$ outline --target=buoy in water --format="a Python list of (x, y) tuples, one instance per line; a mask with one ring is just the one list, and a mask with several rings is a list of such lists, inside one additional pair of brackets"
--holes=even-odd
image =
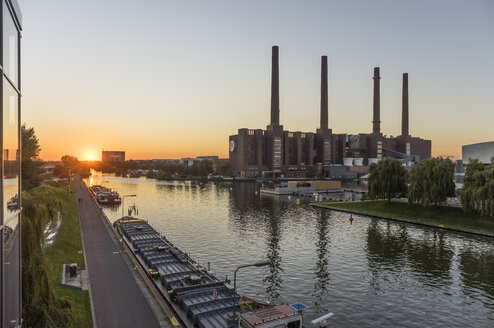
[(353, 222), (353, 217), (351, 213), (349, 220), (352, 225)]

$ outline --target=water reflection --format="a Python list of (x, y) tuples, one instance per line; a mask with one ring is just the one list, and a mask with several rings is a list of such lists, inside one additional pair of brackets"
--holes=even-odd
[(333, 212), (322, 210), (320, 210), (316, 219), (316, 231), (317, 235), (316, 250), (316, 261), (314, 269), (313, 267), (315, 280), (313, 294), (315, 310), (320, 313), (327, 312), (328, 310), (328, 285), (330, 278), (328, 270), (328, 261), (329, 229), (329, 220)]
[[(481, 250), (469, 247), (459, 252), (459, 266), (461, 270), (461, 279), (464, 285), (463, 292), (467, 295), (479, 299), (487, 306), (492, 309), (494, 309), (494, 252), (491, 250)], [(487, 300), (482, 296), (488, 296)]]
[(433, 286), (437, 284), (445, 285), (451, 283), (451, 268), (454, 252), (450, 245), (446, 244), (444, 231), (434, 230), (429, 230), (419, 237), (407, 239), (407, 257), (411, 266), (416, 272), (420, 273), (419, 278), (426, 284)]
[(399, 264), (403, 262), (407, 238), (407, 229), (405, 225), (399, 225), (397, 229), (395, 224), (393, 227), (391, 222), (386, 222), (383, 227), (380, 220), (372, 218), (367, 230), (367, 256), (370, 269), (385, 267), (383, 268), (393, 268), (393, 265)]
[[(242, 293), (263, 301), (267, 299), (274, 303), (302, 302), (310, 307), (304, 311), (304, 324), (310, 328), (310, 321), (330, 311), (336, 314), (331, 323), (331, 327), (468, 327), (492, 327), (494, 320), (494, 240), (364, 217), (356, 216), (352, 226), (348, 223), (348, 215), (337, 212), (321, 211), (303, 205), (297, 209), (295, 197), (291, 200), (260, 195), (256, 183), (240, 183), (206, 184), (106, 177), (100, 177), (97, 183), (116, 188), (121, 195), (138, 194), (137, 199), (126, 199), (125, 204), (136, 202), (140, 215), (166, 234), (180, 247), (203, 261), (211, 261), (213, 269), (221, 278), (227, 275), (231, 278), (234, 270), (240, 264), (269, 259), (273, 264), (269, 267), (247, 269), (241, 272), (237, 287)], [(112, 220), (119, 219), (120, 211), (104, 210)]]
[(374, 218), (369, 225), (367, 231), (367, 242), (368, 262), (372, 272), (383, 270), (403, 270), (409, 267), (417, 278), (426, 284), (433, 286), (439, 281), (442, 285), (451, 282), (451, 266), (454, 253), (453, 249), (445, 241), (444, 232), (435, 229), (425, 231), (419, 235), (417, 234), (413, 236), (408, 233), (408, 225), (389, 222), (383, 223)]
[(268, 198), (263, 198), (264, 205), (268, 210), (266, 230), (267, 229), (266, 241), (267, 249), (267, 259), (271, 262), (267, 273), (263, 279), (263, 281), (266, 286), (266, 292), (268, 300), (272, 303), (281, 303), (280, 297), (282, 293), (283, 280), (282, 275), (283, 270), (282, 265), (282, 258), (280, 252), (281, 230), (281, 208), (283, 203), (274, 201)]

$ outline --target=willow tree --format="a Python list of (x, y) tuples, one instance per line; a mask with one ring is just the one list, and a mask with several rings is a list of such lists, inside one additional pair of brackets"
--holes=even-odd
[(44, 242), (44, 228), (54, 211), (61, 208), (62, 200), (65, 196), (65, 191), (46, 186), (41, 186), (29, 192), (22, 192), (23, 213), (22, 218), (22, 280), (23, 326), (36, 328), (49, 327), (67, 327), (71, 314), (70, 304), (67, 299), (55, 297), (48, 278), (46, 263), (42, 249)]
[(394, 197), (406, 193), (407, 189), (406, 179), (407, 181), (407, 172), (399, 160), (392, 158), (386, 158), (376, 163), (372, 163), (369, 167), (368, 192), (370, 199), (386, 198), (389, 202)]
[(476, 159), (470, 161), (466, 166), (464, 182), (464, 186), (460, 194), (462, 207), (465, 212), (474, 213), (494, 217), (494, 157), (492, 157), (490, 165), (484, 165)]
[(409, 181), (408, 194), (409, 202), (417, 203), (427, 207), (433, 204), (436, 205), (447, 200), (447, 197), (452, 197), (456, 195), (454, 179), (454, 164), (450, 159), (436, 158), (430, 158), (419, 163), (413, 166), (410, 173)]

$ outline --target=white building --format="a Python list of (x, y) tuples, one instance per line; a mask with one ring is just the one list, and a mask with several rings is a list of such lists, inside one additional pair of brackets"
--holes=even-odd
[(478, 159), (481, 163), (486, 164), (491, 164), (491, 159), (494, 155), (494, 141), (490, 142), (486, 142), (478, 143), (467, 145), (462, 146), (462, 154), (463, 164), (468, 164), (470, 159)]

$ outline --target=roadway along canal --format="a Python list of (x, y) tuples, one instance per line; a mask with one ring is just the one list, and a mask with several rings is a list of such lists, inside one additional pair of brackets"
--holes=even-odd
[[(212, 269), (220, 277), (232, 277), (237, 265), (269, 259), (273, 265), (265, 268), (248, 268), (239, 272), (237, 279), (240, 293), (274, 303), (291, 303), (302, 302), (310, 307), (304, 311), (305, 323), (328, 312), (334, 312), (335, 316), (330, 321), (330, 327), (398, 327), (494, 327), (494, 239), (356, 216), (351, 226), (347, 214), (312, 208), (305, 203), (298, 209), (294, 200), (281, 200), (260, 195), (254, 184), (205, 184), (161, 181), (107, 176), (95, 176), (90, 179), (91, 184), (100, 184), (117, 189), (120, 195), (137, 194), (137, 198), (125, 198), (125, 206), (136, 204), (140, 218), (146, 219), (174, 243), (204, 265), (210, 260)], [(104, 209), (112, 221), (121, 217), (121, 207)]]

